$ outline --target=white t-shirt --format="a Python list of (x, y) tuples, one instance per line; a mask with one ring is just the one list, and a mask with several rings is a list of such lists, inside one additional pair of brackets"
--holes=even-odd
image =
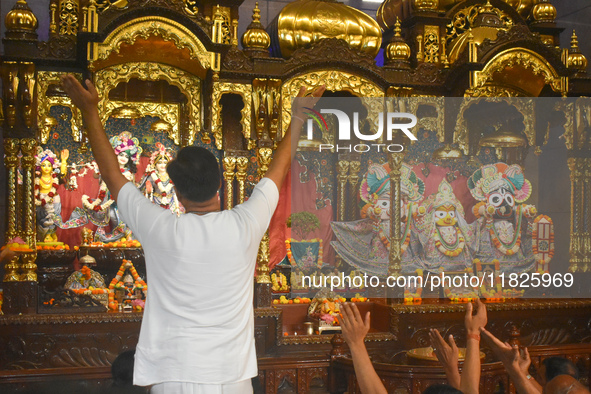
[(274, 181), (264, 177), (254, 189), (248, 201), (229, 210), (202, 215), (185, 214), (178, 217), (170, 211), (152, 203), (131, 183), (124, 185), (119, 193), (117, 202), (122, 219), (132, 230), (144, 249), (148, 280), (148, 294), (135, 357), (134, 384), (144, 386), (169, 381), (216, 384), (236, 382), (257, 376), (257, 368), (254, 337), (253, 298), (253, 280), (259, 244), (268, 226), (278, 202), (279, 193)]

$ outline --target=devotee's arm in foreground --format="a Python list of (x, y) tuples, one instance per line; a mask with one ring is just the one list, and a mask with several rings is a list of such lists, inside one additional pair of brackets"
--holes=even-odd
[(76, 78), (72, 75), (63, 75), (61, 78), (63, 87), (70, 97), (75, 105), (81, 110), (94, 157), (98, 165), (101, 175), (107, 186), (111, 194), (112, 198), (116, 201), (120, 188), (129, 181), (120, 171), (120, 167), (112, 147), (108, 139), (99, 116), (98, 110), (99, 96), (96, 89), (89, 79), (85, 81), (88, 90), (84, 88)]
[(481, 331), (483, 338), (496, 356), (503, 364), (509, 376), (513, 382), (517, 390), (521, 394), (538, 394), (543, 392), (542, 388), (532, 377), (528, 378), (528, 369), (531, 362), (527, 348), (521, 352), (517, 346), (512, 346), (507, 343), (502, 342), (483, 327)]
[(473, 303), (468, 303), (465, 318), (465, 325), (467, 338), (466, 353), (461, 379), (460, 390), (466, 394), (479, 394), (480, 370), (480, 329), (485, 327), (487, 322), (487, 314), (485, 305), (478, 299), (476, 301), (476, 314), (472, 315), (473, 307)]
[(17, 253), (6, 246), (5, 246), (0, 253), (0, 262), (12, 260), (17, 254)]
[(341, 327), (344, 338), (348, 345), (351, 352), (356, 376), (362, 393), (365, 394), (387, 394), (386, 390), (375, 370), (370, 359), (364, 343), (364, 339), (368, 332), (370, 327), (370, 314), (368, 311), (363, 321), (356, 304), (342, 304), (341, 309)]
[(429, 333), (431, 344), (437, 358), (442, 365), (444, 369), (449, 385), (459, 390), (460, 388), (461, 379), (458, 367), (459, 356), (459, 352), (452, 335), (449, 335), (449, 346), (444, 340), (437, 329), (431, 329)]
[(276, 150), (272, 161), (264, 177), (270, 178), (277, 186), (279, 190), (291, 165), (292, 158), (291, 154), (296, 151), (300, 134), (304, 124), (305, 118), (303, 111), (305, 106), (309, 107), (313, 107), (325, 91), (325, 87), (321, 86), (311, 93), (311, 97), (305, 98), (306, 88), (302, 87), (297, 96), (299, 99), (295, 101), (292, 110), (291, 120), (286, 132)]

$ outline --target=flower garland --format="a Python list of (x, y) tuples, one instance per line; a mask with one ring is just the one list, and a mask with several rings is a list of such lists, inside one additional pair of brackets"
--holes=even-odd
[(522, 217), (521, 206), (518, 206), (516, 214), (518, 218), (517, 226), (514, 233), (512, 241), (508, 244), (503, 242), (498, 235), (496, 227), (494, 225), (494, 221), (490, 220), (486, 223), (493, 243), (498, 250), (505, 255), (510, 256), (518, 252), (520, 248), (521, 240), (521, 235)]
[(105, 182), (101, 182), (101, 184), (98, 197), (91, 202), (88, 195), (83, 195), (82, 200), (84, 207), (89, 210), (97, 212), (106, 210), (108, 207), (114, 203), (115, 200), (109, 199), (102, 204), (100, 204), (104, 199), (106, 197), (106, 193), (107, 187)]
[(443, 254), (450, 257), (455, 257), (459, 255), (463, 250), (465, 246), (465, 239), (460, 229), (456, 229), (456, 240), (453, 245), (448, 244), (443, 238), (440, 232), (439, 226), (436, 226), (436, 232), (438, 237), (439, 238), (435, 240), (435, 244), (439, 251)]
[(163, 182), (159, 175), (154, 170), (151, 175), (151, 177), (154, 181), (155, 187), (156, 185), (160, 193), (156, 193), (162, 197), (160, 206), (161, 205), (168, 209), (170, 202), (172, 198), (171, 193), (174, 186), (170, 179), (166, 186), (163, 186)]
[[(35, 202), (36, 206), (44, 206), (48, 204), (53, 203), (53, 198), (56, 194), (56, 190), (58, 186), (57, 175), (53, 172), (52, 175), (50, 191), (46, 194), (41, 192), (40, 181), (41, 177), (37, 172), (37, 176), (35, 178), (35, 187), (34, 185), (35, 193)], [(48, 199), (45, 198), (48, 197)]]

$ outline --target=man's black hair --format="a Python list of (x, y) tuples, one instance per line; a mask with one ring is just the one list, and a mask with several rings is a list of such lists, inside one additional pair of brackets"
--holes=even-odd
[(545, 367), (545, 376), (547, 382), (551, 381), (554, 377), (561, 375), (569, 375), (573, 377), (578, 380), (579, 378), (579, 373), (577, 368), (573, 362), (565, 358), (561, 357), (549, 357), (541, 361)]
[(214, 155), (206, 149), (201, 147), (189, 146), (181, 149), (176, 158), (168, 163), (167, 168), (168, 173), (178, 192), (185, 198), (194, 202), (204, 202), (213, 198), (216, 194), (220, 186), (220, 171), (218, 163)]
[(433, 384), (423, 391), (423, 394), (463, 394), (461, 391), (447, 384)]

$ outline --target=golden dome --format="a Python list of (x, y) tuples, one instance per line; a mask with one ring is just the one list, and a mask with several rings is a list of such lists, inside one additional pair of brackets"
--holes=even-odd
[(570, 69), (574, 69), (578, 71), (585, 72), (587, 68), (588, 62), (586, 58), (580, 51), (578, 44), (578, 40), (575, 31), (573, 30), (571, 41), (571, 48), (570, 48), (567, 60), (567, 67)]
[(275, 55), (279, 55), (285, 58), (290, 57), (296, 49), (308, 46), (325, 38), (334, 38), (346, 40), (350, 47), (364, 52), (372, 56), (376, 56), (380, 48), (382, 37), (381, 30), (376, 21), (365, 13), (338, 2), (330, 0), (296, 0), (286, 5), (269, 27), (272, 38), (272, 50)]
[(242, 43), (244, 48), (266, 50), (270, 47), (270, 38), (269, 34), (265, 31), (263, 26), (260, 22), (260, 10), (258, 6), (258, 2), (256, 2), (253, 11), (252, 21), (245, 32), (242, 37)]
[(557, 15), (556, 8), (551, 4), (550, 4), (549, 0), (538, 0), (538, 2), (532, 9), (531, 14), (532, 18), (536, 21), (554, 21)]
[(38, 20), (29, 7), (26, 0), (18, 0), (10, 12), (8, 12), (5, 18), (6, 31), (24, 31), (35, 32), (38, 27)]
[(479, 146), (485, 147), (504, 148), (508, 148), (523, 147), (527, 146), (527, 139), (520, 134), (522, 133), (518, 133), (502, 129), (504, 130), (498, 130), (490, 135), (482, 138), (479, 141)]
[(405, 42), (400, 33), (401, 33), (400, 23), (398, 18), (395, 25), (395, 33), (391, 41), (387, 46), (386, 51), (386, 56), (387, 60), (409, 60), (411, 55), (411, 51), (409, 45)]

